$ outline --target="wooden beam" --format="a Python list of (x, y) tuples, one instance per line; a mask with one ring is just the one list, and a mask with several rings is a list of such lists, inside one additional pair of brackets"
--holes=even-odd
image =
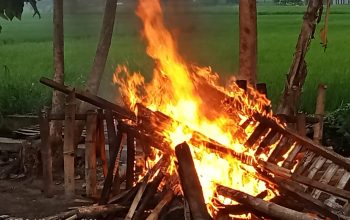
[(192, 156), (190, 150), (189, 146), (185, 142), (175, 147), (175, 152), (178, 162), (178, 169), (182, 188), (185, 197), (189, 204), (191, 212), (193, 219), (212, 219), (208, 213), (203, 194), (202, 188), (197, 174)]
[(103, 111), (102, 109), (98, 109), (98, 130), (97, 134), (98, 136), (97, 140), (98, 139), (97, 143), (99, 152), (99, 156), (101, 160), (102, 164), (103, 172), (105, 178), (107, 175), (108, 170), (108, 166), (106, 154), (105, 144), (105, 140), (104, 123), (104, 118)]
[(172, 190), (168, 190), (163, 198), (152, 211), (152, 213), (145, 219), (148, 220), (155, 220), (159, 219), (159, 216), (162, 210), (171, 202), (174, 197), (175, 196), (173, 191)]
[(40, 126), (41, 146), (41, 156), (43, 172), (43, 191), (46, 197), (52, 197), (53, 195), (53, 185), (52, 164), (51, 143), (49, 131), (49, 119), (48, 121), (49, 110), (46, 108), (40, 112), (39, 119)]
[(64, 143), (63, 147), (64, 163), (64, 176), (65, 196), (68, 198), (72, 198), (75, 194), (75, 171), (74, 160), (75, 152), (74, 150), (75, 146), (74, 141), (75, 123), (76, 105), (76, 101), (74, 91), (66, 97), (65, 115), (64, 130)]
[(302, 220), (321, 220), (320, 218), (303, 213), (295, 211), (271, 202), (264, 201), (263, 199), (257, 198), (243, 192), (225, 187), (225, 186), (218, 185), (216, 191), (217, 189), (218, 194), (223, 196), (234, 200), (240, 203), (248, 206), (273, 218), (280, 219), (289, 220), (293, 220), (297, 219)]
[(315, 114), (319, 121), (318, 123), (314, 124), (313, 128), (314, 130), (313, 140), (318, 143), (321, 144), (322, 144), (323, 132), (323, 121), (325, 105), (325, 99), (327, 86), (323, 84), (320, 84), (318, 88), (317, 98), (316, 105), (316, 110)]
[(43, 84), (66, 94), (68, 94), (73, 91), (75, 91), (76, 97), (77, 98), (81, 100), (101, 108), (104, 109), (108, 109), (112, 110), (120, 119), (126, 118), (124, 119), (129, 119), (135, 121), (136, 121), (136, 117), (134, 113), (124, 108), (106, 100), (102, 98), (85, 91), (60, 84), (54, 81), (44, 77), (41, 77), (40, 82)]

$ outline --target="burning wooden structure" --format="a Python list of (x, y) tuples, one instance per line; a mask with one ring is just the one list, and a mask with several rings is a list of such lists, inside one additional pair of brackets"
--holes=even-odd
[[(198, 183), (197, 172), (193, 162), (186, 157), (186, 148), (190, 149), (186, 143), (180, 144), (173, 150), (161, 129), (172, 124), (175, 120), (159, 112), (150, 110), (141, 104), (137, 104), (137, 115), (119, 106), (80, 90), (63, 86), (42, 77), (41, 82), (67, 94), (74, 93), (76, 97), (104, 109), (108, 130), (108, 138), (111, 146), (115, 146), (111, 158), (103, 189), (99, 201), (99, 206), (94, 207), (94, 215), (106, 215), (111, 212), (113, 216), (124, 217), (128, 219), (158, 219), (178, 209), (185, 210), (193, 219), (202, 218), (195, 215), (218, 218), (250, 213), (256, 217), (291, 219), (302, 212), (312, 213), (321, 219), (327, 217), (332, 219), (344, 217), (347, 212), (350, 193), (345, 189), (350, 177), (349, 173), (350, 165), (349, 160), (343, 157), (282, 125), (278, 122), (266, 116), (257, 113), (246, 119), (240, 126), (243, 130), (255, 124), (254, 128), (243, 144), (256, 149), (254, 155), (239, 153), (215, 141), (196, 131), (188, 141), (191, 146), (202, 146), (208, 151), (223, 156), (237, 158), (242, 162), (242, 166), (252, 166), (256, 169), (255, 178), (265, 182), (268, 188), (279, 191), (277, 195), (268, 202), (263, 200), (268, 194), (265, 190), (254, 197), (242, 192), (217, 184), (216, 189), (216, 194), (236, 201), (240, 204), (225, 204), (213, 198), (209, 216), (203, 197), (202, 186)], [(126, 191), (120, 193), (120, 178), (117, 171), (123, 133), (127, 136), (128, 159), (126, 183)], [(154, 158), (161, 155), (159, 160), (142, 174), (135, 172), (135, 144), (142, 146), (144, 150), (146, 158)], [(264, 207), (271, 206), (285, 214), (278, 216), (273, 212), (269, 213)], [(175, 159), (178, 172), (171, 173), (168, 168)], [(271, 150), (267, 158), (259, 158), (262, 152)], [(301, 214), (306, 219), (317, 219), (308, 214)], [(179, 208), (179, 195), (184, 204)], [(275, 146), (272, 150), (271, 144)], [(168, 208), (172, 205), (174, 209)]]

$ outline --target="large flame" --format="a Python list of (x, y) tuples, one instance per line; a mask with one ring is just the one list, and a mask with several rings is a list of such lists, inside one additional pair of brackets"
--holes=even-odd
[[(171, 34), (164, 25), (160, 0), (140, 0), (136, 13), (143, 22), (143, 35), (148, 44), (147, 53), (156, 63), (151, 82), (146, 83), (141, 73), (130, 73), (125, 66), (118, 66), (114, 78), (114, 82), (119, 85), (120, 91), (126, 105), (137, 113), (136, 104), (141, 103), (152, 110), (161, 112), (178, 122), (168, 127), (162, 128), (172, 148), (184, 141), (189, 141), (192, 137), (192, 131), (198, 131), (211, 139), (237, 152), (253, 156), (257, 146), (249, 149), (243, 145), (258, 123), (249, 123), (244, 130), (239, 127), (255, 112), (271, 114), (265, 107), (271, 105), (268, 99), (250, 87), (245, 91), (241, 89), (234, 83), (225, 88), (219, 85), (219, 76), (208, 67), (195, 67), (187, 64), (178, 53), (176, 44)], [(275, 193), (267, 187), (266, 183), (257, 178), (256, 171), (253, 166), (246, 165), (239, 160), (228, 155), (224, 156), (211, 152), (199, 144), (191, 147), (192, 154), (203, 190), (205, 200), (212, 214), (215, 209), (212, 204), (215, 193), (215, 184), (218, 183), (250, 194), (255, 195), (267, 190), (271, 199)], [(203, 90), (203, 84), (208, 88), (214, 88), (229, 97), (233, 104), (228, 103), (229, 109), (224, 108), (224, 106), (214, 106), (209, 97), (215, 95), (208, 90)], [(267, 158), (268, 152), (264, 152), (257, 158)], [(221, 198), (221, 203), (232, 203), (232, 201)], [(217, 97), (218, 100), (223, 97)]]

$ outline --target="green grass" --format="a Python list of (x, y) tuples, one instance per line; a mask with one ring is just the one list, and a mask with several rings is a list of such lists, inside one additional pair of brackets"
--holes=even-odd
[[(0, 114), (6, 114), (36, 112), (41, 106), (50, 102), (51, 90), (37, 82), (42, 75), (52, 78), (52, 34), (51, 15), (45, 13), (41, 20), (31, 18), (31, 14), (24, 14), (22, 21), (7, 22), (0, 19), (4, 31), (0, 34)], [(223, 77), (223, 81), (238, 71), (238, 20), (237, 7), (216, 6), (218, 7), (205, 7), (183, 11), (173, 16), (166, 16), (167, 22), (171, 24), (179, 43), (179, 48), (185, 59), (202, 66), (210, 66)], [(350, 7), (346, 6), (332, 8), (329, 27), (329, 43), (327, 51), (323, 52), (317, 31), (307, 58), (309, 71), (301, 103), (301, 109), (310, 112), (314, 111), (316, 90), (319, 83), (324, 83), (328, 84), (327, 99), (327, 110), (332, 110), (336, 108), (343, 102), (350, 102), (347, 85), (350, 79), (350, 58), (348, 54), (350, 50), (349, 35)], [(293, 53), (300, 29), (304, 8), (299, 6), (269, 6), (261, 5), (258, 9), (258, 51), (259, 55), (258, 74), (259, 81), (267, 83), (269, 96), (275, 105), (278, 100), (284, 84), (285, 77), (291, 64)], [(108, 61), (102, 83), (100, 95), (113, 101), (116, 88), (111, 83), (112, 75), (117, 64), (127, 64), (131, 69), (140, 71), (149, 79), (153, 63), (145, 53), (145, 47), (139, 34), (140, 23), (130, 9), (118, 9), (116, 28)], [(83, 86), (90, 69), (97, 43), (102, 14), (82, 13), (78, 15), (65, 15), (65, 57), (66, 83), (77, 86)]]

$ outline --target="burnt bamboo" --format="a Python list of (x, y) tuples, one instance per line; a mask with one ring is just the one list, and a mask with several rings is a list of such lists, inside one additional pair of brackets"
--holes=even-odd
[(126, 179), (126, 188), (129, 189), (133, 186), (134, 182), (135, 174), (135, 139), (133, 135), (129, 133), (127, 135), (127, 160)]
[(178, 162), (178, 168), (181, 184), (186, 200), (188, 201), (193, 219), (212, 219), (208, 213), (206, 205), (204, 200), (202, 188), (196, 171), (190, 150), (189, 146), (185, 142), (175, 147), (175, 151)]
[(313, 127), (314, 131), (313, 140), (318, 143), (320, 144), (322, 143), (323, 133), (323, 121), (325, 105), (325, 99), (327, 86), (322, 84), (320, 84), (318, 88), (317, 100), (316, 105), (316, 110), (315, 114), (319, 121), (316, 125), (315, 123)]

